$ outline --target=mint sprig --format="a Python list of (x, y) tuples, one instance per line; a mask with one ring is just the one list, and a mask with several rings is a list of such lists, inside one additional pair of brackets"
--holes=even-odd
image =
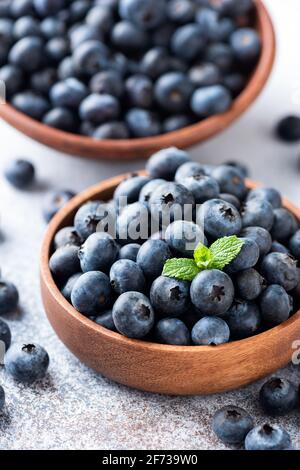
[(221, 238), (214, 242), (209, 248), (201, 243), (200, 242), (194, 251), (194, 259), (186, 258), (175, 258), (167, 260), (164, 266), (162, 274), (164, 276), (186, 281), (192, 281), (201, 271), (209, 269), (216, 269), (223, 270), (225, 266), (231, 263), (237, 256), (241, 250), (244, 242), (236, 236), (230, 236)]

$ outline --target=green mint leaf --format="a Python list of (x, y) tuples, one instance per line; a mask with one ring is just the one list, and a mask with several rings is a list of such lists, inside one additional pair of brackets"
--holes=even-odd
[(210, 251), (212, 252), (213, 260), (210, 266), (211, 269), (217, 269), (221, 270), (235, 259), (241, 250), (244, 243), (241, 239), (234, 235), (235, 236), (230, 236), (221, 238), (214, 242), (210, 247)]
[(197, 266), (193, 259), (183, 258), (174, 258), (166, 261), (163, 270), (162, 275), (173, 278), (185, 281), (192, 281), (200, 271)]
[(194, 258), (197, 265), (200, 270), (202, 270), (209, 269), (213, 261), (213, 255), (210, 249), (205, 246), (201, 243), (200, 242), (194, 251)]

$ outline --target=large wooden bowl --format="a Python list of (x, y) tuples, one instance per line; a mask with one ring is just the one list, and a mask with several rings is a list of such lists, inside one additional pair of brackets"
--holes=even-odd
[(261, 0), (255, 0), (257, 8), (257, 29), (261, 37), (262, 45), (262, 52), (257, 66), (244, 90), (234, 102), (230, 110), (223, 114), (209, 118), (180, 130), (155, 137), (124, 140), (109, 140), (97, 141), (90, 138), (61, 131), (48, 127), (34, 120), (19, 112), (9, 105), (0, 105), (0, 117), (17, 129), (28, 136), (48, 146), (67, 153), (100, 159), (134, 159), (148, 156), (159, 149), (174, 146), (181, 148), (186, 148), (202, 141), (222, 131), (245, 111), (261, 92), (271, 72), (275, 54), (275, 36), (271, 20)]
[[(73, 353), (83, 362), (97, 371), (115, 381), (141, 390), (169, 394), (208, 394), (238, 388), (264, 377), (289, 363), (293, 354), (292, 343), (300, 338), (300, 310), (283, 324), (253, 337), (215, 347), (207, 346), (170, 346), (130, 339), (108, 330), (96, 324), (75, 310), (69, 302), (62, 296), (53, 279), (48, 264), (56, 232), (64, 226), (72, 224), (74, 214), (80, 205), (90, 200), (97, 199), (108, 200), (116, 187), (124, 178), (124, 174), (105, 181), (87, 190), (74, 198), (57, 214), (48, 227), (43, 243), (41, 257), (41, 287), (43, 301), (48, 318), (58, 336)], [(285, 199), (285, 205), (300, 221), (300, 210)], [(255, 187), (255, 183), (249, 182), (249, 187)]]

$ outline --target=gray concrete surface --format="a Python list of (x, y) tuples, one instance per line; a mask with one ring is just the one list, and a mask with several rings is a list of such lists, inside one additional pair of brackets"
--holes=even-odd
[[(14, 339), (21, 341), (35, 341), (45, 346), (50, 354), (51, 362), (47, 379), (40, 384), (26, 388), (13, 382), (1, 368), (0, 382), (6, 389), (7, 405), (0, 417), (0, 449), (221, 449), (225, 447), (213, 436), (211, 429), (211, 416), (221, 405), (236, 404), (245, 407), (253, 414), (257, 423), (265, 421), (258, 405), (258, 393), (261, 383), (234, 392), (206, 397), (168, 397), (143, 393), (120, 386), (96, 374), (80, 363), (56, 337), (46, 319), (40, 297), (38, 272), (39, 250), (45, 227), (40, 213), (46, 190), (56, 188), (68, 188), (79, 191), (109, 176), (142, 167), (144, 162), (114, 164), (91, 161), (60, 154), (31, 141), (4, 124), (0, 122), (0, 139), (1, 145), (0, 170), (11, 157), (22, 156), (29, 158), (36, 164), (39, 186), (29, 192), (14, 191), (0, 176), (0, 220), (2, 235), (0, 246), (0, 265), (4, 276), (16, 283), (20, 291), (20, 311), (8, 319)], [(297, 0), (266, 0), (276, 24), (278, 39), (278, 59), (271, 78), (260, 98), (240, 120), (224, 133), (204, 144), (192, 149), (193, 158), (198, 161), (218, 163), (230, 159), (238, 159), (249, 165), (253, 178), (277, 187), (295, 202), (300, 204), (299, 180), (300, 176), (300, 145), (287, 146), (277, 142), (272, 135), (274, 125), (280, 116), (292, 111), (299, 111), (300, 70), (297, 43), (300, 33), (296, 19), (299, 5)], [(291, 434), (294, 447), (300, 449), (299, 425), (300, 415), (299, 410), (289, 416), (271, 421), (283, 424)], [(300, 366), (290, 366), (280, 373), (300, 383)]]

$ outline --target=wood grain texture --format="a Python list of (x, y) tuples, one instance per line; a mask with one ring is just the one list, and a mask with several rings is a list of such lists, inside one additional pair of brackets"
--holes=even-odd
[[(115, 381), (141, 390), (174, 395), (209, 394), (238, 388), (264, 377), (289, 363), (293, 353), (292, 342), (300, 339), (300, 310), (283, 324), (251, 338), (215, 347), (203, 346), (170, 346), (130, 339), (108, 330), (93, 322), (76, 311), (64, 298), (55, 284), (48, 265), (55, 233), (62, 227), (71, 224), (74, 215), (79, 206), (88, 200), (99, 199), (107, 200), (111, 197), (116, 186), (124, 179), (125, 174), (105, 181), (85, 191), (74, 198), (54, 218), (47, 229), (42, 247), (40, 269), (42, 298), (49, 321), (59, 337), (64, 343), (81, 361), (102, 374)], [(285, 198), (284, 204), (300, 221), (300, 210)], [(248, 188), (257, 187), (255, 183), (248, 181)]]
[(246, 110), (257, 97), (263, 88), (271, 72), (274, 60), (276, 46), (274, 30), (270, 17), (261, 0), (255, 0), (257, 11), (257, 29), (260, 35), (262, 43), (262, 52), (258, 63), (244, 91), (237, 97), (229, 111), (220, 115), (214, 116), (180, 130), (166, 134), (154, 137), (125, 140), (109, 140), (97, 141), (87, 137), (68, 133), (48, 127), (34, 120), (19, 112), (9, 105), (0, 105), (0, 117), (24, 134), (41, 143), (58, 150), (66, 153), (99, 159), (130, 160), (147, 157), (159, 149), (174, 146), (181, 148), (186, 148), (196, 144), (224, 130)]

